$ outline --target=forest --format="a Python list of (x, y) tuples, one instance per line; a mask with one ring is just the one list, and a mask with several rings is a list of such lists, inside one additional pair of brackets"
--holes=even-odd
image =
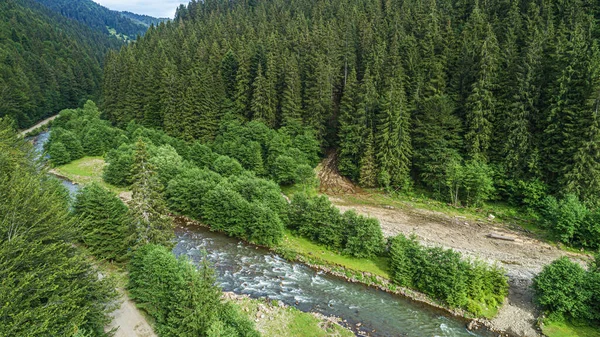
[(14, 119), (21, 128), (27, 127), (46, 117), (50, 116), (65, 108), (76, 107), (87, 98), (99, 96), (101, 88), (104, 57), (109, 49), (119, 48), (123, 43), (117, 40), (64, 17), (31, 0), (8, 0), (0, 2), (0, 117), (9, 116)]
[(598, 28), (599, 4), (590, 0), (386, 1), (365, 0), (305, 1), (227, 1), (211, 0), (180, 7), (175, 20), (151, 29), (142, 39), (118, 52), (109, 53), (105, 70), (103, 106), (110, 121), (121, 127), (133, 120), (145, 126), (161, 128), (170, 135), (187, 140), (211, 141), (218, 134), (217, 121), (229, 111), (246, 121), (257, 120), (276, 128), (298, 125), (313, 128), (323, 152), (335, 149), (339, 171), (363, 187), (381, 187), (391, 192), (420, 191), (457, 206), (478, 206), (488, 200), (500, 200), (532, 209), (541, 202), (560, 202), (569, 197), (595, 210), (600, 189), (598, 108), (599, 70)]
[(64, 16), (75, 20), (95, 30), (109, 34), (109, 29), (114, 29), (117, 34), (122, 34), (126, 36), (130, 39), (135, 40), (138, 35), (142, 35), (146, 32), (147, 28), (153, 24), (157, 24), (165, 20), (135, 14), (129, 12), (123, 13), (109, 9), (91, 0), (35, 0), (54, 11), (58, 12)]

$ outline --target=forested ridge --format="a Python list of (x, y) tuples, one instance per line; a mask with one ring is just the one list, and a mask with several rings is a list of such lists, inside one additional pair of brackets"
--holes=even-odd
[(108, 35), (110, 28), (115, 30), (117, 34), (122, 34), (134, 40), (138, 35), (143, 35), (149, 26), (165, 20), (136, 14), (129, 12), (121, 12), (109, 9), (91, 0), (34, 0), (61, 14), (66, 17), (71, 18)]
[(26, 127), (67, 107), (76, 107), (83, 98), (98, 96), (100, 92), (104, 57), (108, 50), (117, 48), (122, 44), (115, 38), (111, 38), (53, 12), (32, 0), (7, 0), (0, 3), (0, 117), (9, 116), (16, 120), (19, 127)]
[(273, 128), (301, 124), (314, 129), (323, 148), (337, 148), (339, 171), (365, 187), (383, 187), (392, 190), (423, 189), (437, 197), (457, 205), (475, 206), (493, 197), (527, 206), (548, 193), (560, 197), (568, 194), (592, 206), (600, 191), (599, 132), (597, 115), (600, 61), (598, 45), (600, 4), (591, 0), (387, 1), (364, 0), (306, 1), (216, 1), (192, 2), (186, 7), (180, 7), (174, 21), (150, 30), (140, 41), (108, 56), (104, 86), (104, 107), (110, 120), (121, 126), (134, 119), (143, 125), (162, 128), (171, 135), (187, 139), (212, 140), (217, 134), (216, 122), (229, 110), (244, 120), (258, 120)]

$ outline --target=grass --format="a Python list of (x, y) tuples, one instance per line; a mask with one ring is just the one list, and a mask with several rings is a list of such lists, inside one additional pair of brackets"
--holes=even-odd
[(296, 236), (289, 232), (286, 232), (281, 247), (290, 250), (307, 257), (319, 259), (329, 264), (339, 265), (354, 271), (366, 272), (389, 279), (390, 277), (388, 272), (389, 258), (383, 257), (378, 257), (371, 259), (363, 259), (346, 256), (334, 252), (323, 246), (316, 244), (309, 240), (301, 237)]
[(83, 158), (76, 160), (64, 165), (55, 168), (54, 171), (58, 174), (65, 177), (74, 182), (84, 185), (95, 182), (105, 188), (108, 189), (117, 194), (128, 190), (125, 188), (120, 188), (109, 184), (103, 181), (102, 177), (103, 169), (106, 164), (103, 157), (83, 157)]
[(562, 322), (546, 321), (543, 326), (542, 331), (545, 336), (550, 337), (600, 337), (600, 329), (584, 324), (580, 324), (568, 322)]
[(264, 336), (275, 337), (350, 337), (355, 335), (352, 332), (332, 322), (325, 321), (317, 317), (310, 313), (304, 313), (293, 307), (281, 307), (268, 303), (263, 300), (244, 298), (238, 298), (233, 301), (242, 308), (242, 312), (248, 315), (249, 318), (255, 322), (257, 330)]

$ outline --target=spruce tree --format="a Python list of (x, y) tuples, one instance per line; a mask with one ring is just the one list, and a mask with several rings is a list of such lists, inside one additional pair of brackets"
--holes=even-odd
[(302, 122), (301, 109), (301, 83), (297, 59), (291, 55), (286, 58), (286, 65), (284, 70), (283, 91), (281, 99), (281, 124), (284, 126), (289, 126), (298, 125)]
[(374, 145), (374, 141), (373, 132), (369, 131), (366, 138), (365, 143), (365, 148), (360, 161), (360, 173), (359, 184), (364, 187), (369, 188), (376, 187), (377, 181), (377, 170), (375, 154)]
[(363, 99), (360, 93), (360, 83), (358, 83), (356, 76), (356, 71), (352, 68), (348, 77), (345, 88), (340, 107), (339, 126), (338, 135), (339, 139), (338, 152), (338, 168), (341, 174), (357, 181), (360, 175), (360, 161), (364, 147), (364, 139), (366, 135), (366, 119)]
[(150, 162), (146, 144), (139, 138), (135, 146), (133, 170), (132, 199), (129, 205), (133, 224), (133, 228), (135, 235), (135, 246), (139, 246), (150, 243), (163, 245), (169, 247), (173, 245), (172, 240), (174, 236), (173, 228), (173, 224), (163, 199), (162, 193), (163, 187), (158, 179), (157, 175), (153, 166)]
[(251, 106), (252, 119), (260, 121), (269, 126), (273, 127), (275, 124), (275, 111), (272, 102), (274, 96), (269, 89), (269, 85), (262, 69), (262, 67), (259, 63), (257, 72), (257, 76), (253, 83), (253, 94)]
[(496, 98), (494, 92), (496, 85), (496, 75), (498, 60), (498, 46), (496, 38), (491, 26), (487, 25), (487, 33), (481, 45), (480, 58), (476, 80), (472, 87), (472, 91), (467, 100), (466, 107), (466, 120), (465, 133), (466, 148), (468, 155), (472, 158), (487, 158), (489, 149), (491, 144), (491, 138), (493, 130), (492, 120), (496, 106)]

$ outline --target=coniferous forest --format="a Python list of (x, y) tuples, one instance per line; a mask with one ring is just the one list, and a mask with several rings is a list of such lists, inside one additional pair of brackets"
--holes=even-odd
[[(233, 238), (236, 249), (245, 247), (280, 263), (302, 263), (321, 271), (309, 277), (309, 285), (287, 282), (300, 274), (293, 264), (289, 275), (264, 278), (283, 291), (285, 285), (301, 294), (308, 287), (314, 288), (321, 272), (421, 301), (465, 318), (479, 317), (504, 333), (518, 328), (509, 322), (499, 328), (492, 321), (518, 307), (521, 322), (550, 336), (597, 334), (600, 323), (600, 6), (598, 0), (194, 0), (179, 7), (173, 20), (110, 10), (88, 0), (0, 0), (0, 336), (112, 336), (106, 329), (121, 292), (147, 314), (158, 336), (271, 336), (259, 322), (264, 317), (225, 297), (205, 251), (194, 261), (195, 245), (177, 258), (183, 230), (199, 225)], [(44, 141), (43, 158), (16, 132), (58, 112)], [(352, 188), (348, 195), (319, 195), (319, 179), (324, 170)], [(84, 185), (72, 196), (53, 175)], [(347, 288), (335, 288), (327, 308), (352, 307), (334, 299)], [(334, 336), (336, 322), (318, 319), (315, 325)], [(263, 293), (259, 304), (291, 311)], [(339, 323), (358, 332), (361, 325), (341, 319)], [(303, 337), (303, 328), (280, 333)], [(243, 278), (239, 269), (229, 275), (245, 282)], [(406, 201), (425, 200), (429, 207)], [(423, 235), (423, 227), (439, 237)], [(301, 328), (309, 324), (294, 316)]]
[(600, 54), (596, 21), (600, 15), (598, 1), (511, 0), (465, 1), (460, 0), (386, 1), (363, 0), (307, 1), (227, 1), (211, 0), (180, 7), (174, 21), (150, 29), (140, 41), (108, 56), (104, 82), (104, 106), (110, 121), (122, 126), (133, 120), (147, 126), (162, 128), (171, 135), (187, 139), (212, 140), (216, 135), (219, 117), (230, 111), (244, 120), (259, 120), (272, 127), (303, 125), (315, 130), (323, 150), (336, 148), (339, 172), (365, 187), (382, 187), (391, 190), (425, 189), (437, 197), (457, 205), (475, 206), (488, 199), (497, 198), (520, 203), (547, 193), (558, 196), (571, 195), (586, 203), (595, 204), (600, 190), (600, 132), (598, 119)]
[(88, 97), (97, 97), (100, 93), (104, 57), (109, 49), (115, 49), (123, 44), (115, 38), (110, 38), (106, 35), (66, 18), (31, 0), (8, 0), (0, 2), (0, 117), (9, 116), (15, 120), (19, 127), (26, 127), (65, 108), (77, 106)]

